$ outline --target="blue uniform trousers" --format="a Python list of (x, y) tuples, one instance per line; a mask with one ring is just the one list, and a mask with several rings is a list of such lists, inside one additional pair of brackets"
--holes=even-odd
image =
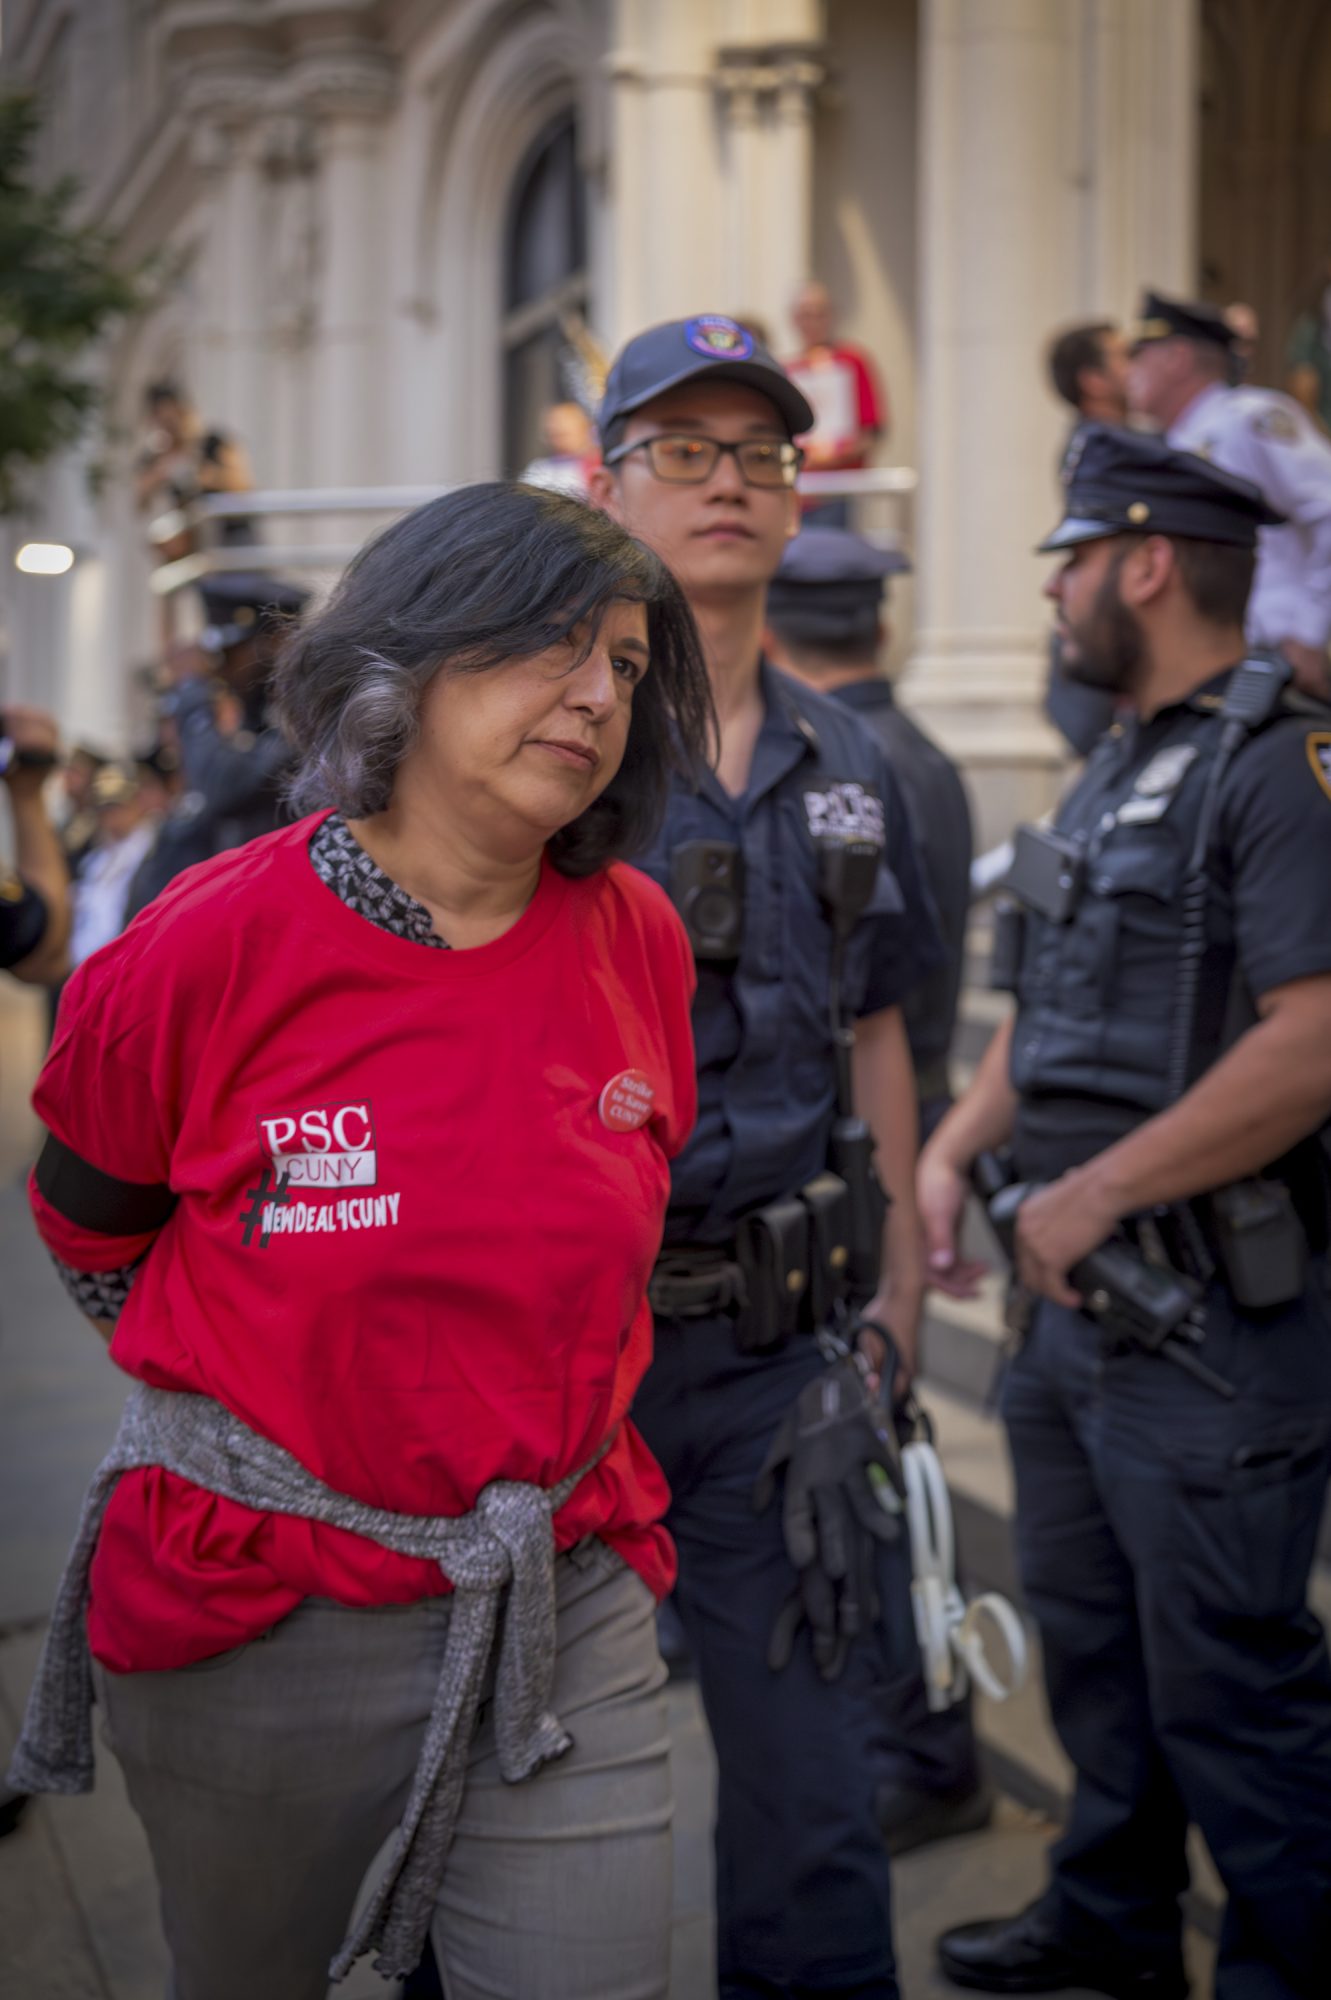
[(1068, 1830), (1054, 1850), (1049, 1910), (1068, 1939), (1155, 1965), (1178, 1960), (1187, 1823), (1200, 1827), (1229, 1893), (1216, 1982), (1216, 2000), (1310, 2000), (1331, 1990), (1331, 1671), (1324, 1635), (1305, 1598), (1331, 1462), (1331, 1313), (1321, 1278), (1300, 1305), (1243, 1322), (1221, 1294), (1209, 1300), (1204, 1359), (1240, 1392), (1230, 1404), (1164, 1359), (1137, 1351), (1105, 1357), (1099, 1332), (1084, 1315), (1043, 1302), (1005, 1385), (1004, 1408), (1016, 1474), (1019, 1552), (1026, 1595), (1040, 1628), (1050, 1710), (1078, 1777)]
[[(747, 1357), (737, 1354), (727, 1320), (657, 1321), (656, 1354), (632, 1413), (672, 1486), (669, 1526), (680, 1554), (676, 1600), (691, 1648), (718, 1764), (716, 1890), (720, 2000), (896, 2000), (888, 1862), (874, 1807), (886, 1752), (884, 1689), (903, 1672), (913, 1637), (896, 1618), (891, 1643), (877, 1633), (856, 1642), (840, 1680), (825, 1684), (815, 1670), (807, 1632), (801, 1632), (790, 1665), (774, 1674), (765, 1660), (771, 1630), (796, 1581), (782, 1539), (779, 1501), (759, 1516), (751, 1492), (774, 1432), (803, 1385), (825, 1365), (811, 1339), (799, 1338), (775, 1356)], [(907, 1553), (902, 1542), (883, 1556), (880, 1586), (888, 1602), (905, 1602)]]

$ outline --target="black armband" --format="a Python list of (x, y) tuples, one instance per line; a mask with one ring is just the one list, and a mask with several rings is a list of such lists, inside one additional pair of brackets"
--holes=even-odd
[(134, 1236), (157, 1230), (170, 1218), (178, 1198), (167, 1185), (130, 1182), (102, 1172), (49, 1133), (35, 1169), (36, 1187), (50, 1207), (76, 1227), (111, 1236)]

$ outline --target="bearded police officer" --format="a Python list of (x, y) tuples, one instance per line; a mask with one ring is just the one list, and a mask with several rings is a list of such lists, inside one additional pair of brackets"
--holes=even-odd
[(1320, 701), (1331, 697), (1327, 650), (1331, 629), (1331, 441), (1297, 401), (1274, 390), (1234, 384), (1235, 329), (1213, 306), (1176, 301), (1148, 291), (1133, 337), (1128, 390), (1133, 410), (1158, 424), (1173, 447), (1200, 453), (1225, 470), (1253, 481), (1271, 506), (1286, 517), (1260, 533), (1258, 565), (1245, 621), (1249, 645), (1279, 648), (1293, 667), (1298, 685)]
[[(804, 396), (747, 330), (718, 314), (657, 327), (631, 341), (612, 364), (600, 417), (603, 463), (593, 476), (592, 497), (661, 552), (683, 585), (702, 633), (720, 727), (716, 771), (675, 786), (661, 838), (639, 863), (667, 889), (686, 921), (697, 958), (698, 1127), (674, 1168), (664, 1250), (653, 1285), (657, 1349), (633, 1415), (668, 1476), (680, 1569), (677, 1596), (717, 1754), (717, 1950), (721, 2000), (773, 1995), (895, 1997), (887, 1857), (876, 1819), (885, 1689), (905, 1668), (904, 1620), (875, 1618), (875, 1603), (901, 1603), (904, 1548), (874, 1496), (873, 1476), (890, 1476), (885, 1411), (868, 1396), (852, 1360), (829, 1360), (816, 1335), (850, 1298), (878, 1328), (864, 1343), (882, 1368), (885, 1329), (909, 1372), (923, 1277), (912, 1183), (916, 1116), (901, 1001), (938, 962), (937, 932), (899, 794), (879, 750), (850, 713), (779, 674), (762, 656), (765, 590), (798, 523), (796, 436), (813, 424)], [(883, 1229), (859, 1137), (877, 1142), (878, 1170), (895, 1200)], [(852, 1026), (855, 1109), (872, 1130), (857, 1136), (838, 1075), (849, 1063)], [(848, 1187), (873, 1240), (844, 1228)]]
[(1287, 665), (1272, 655), (1244, 659), (1243, 620), (1259, 531), (1280, 520), (1253, 486), (1156, 440), (1096, 427), (1086, 434), (1060, 525), (1042, 547), (1064, 559), (1052, 582), (1065, 670), (1120, 696), (1126, 716), (1097, 747), (1050, 829), (1020, 831), (1012, 873), (1017, 1012), (921, 1158), (919, 1193), (934, 1269), (947, 1276), (971, 1166), (1009, 1140), (1018, 1187), (1002, 1195), (1031, 1312), (1003, 1397), (1017, 1479), (1017, 1531), (1025, 1590), (1041, 1631), (1050, 1709), (1077, 1773), (1073, 1807), (1045, 1895), (1016, 1918), (962, 1926), (940, 1940), (942, 1966), (958, 1984), (1009, 1993), (1072, 1987), (1165, 2000), (1186, 1993), (1179, 1936), (1188, 1822), (1200, 1826), (1229, 1894), (1216, 1983), (1217, 2000), (1312, 2000), (1331, 1962), (1331, 1665), (1305, 1596), (1331, 1460), (1331, 1319), (1326, 1288), (1327, 1182), (1322, 1130), (1331, 1111), (1331, 717), (1286, 692)]

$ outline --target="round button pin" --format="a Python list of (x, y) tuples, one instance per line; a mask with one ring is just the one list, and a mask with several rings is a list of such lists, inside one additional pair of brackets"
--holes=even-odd
[(635, 1069), (626, 1069), (608, 1081), (600, 1094), (598, 1110), (602, 1123), (611, 1130), (626, 1131), (640, 1128), (647, 1123), (653, 1113), (654, 1087), (645, 1073)]

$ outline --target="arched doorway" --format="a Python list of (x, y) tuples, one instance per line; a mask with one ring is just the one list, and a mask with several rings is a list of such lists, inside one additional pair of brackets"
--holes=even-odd
[(549, 405), (572, 397), (577, 362), (560, 324), (569, 313), (585, 316), (588, 292), (586, 183), (578, 161), (576, 121), (571, 108), (554, 119), (533, 142), (514, 178), (504, 231), (502, 349), (504, 471), (510, 477), (541, 452), (541, 419)]
[(1291, 322), (1331, 249), (1331, 11), (1323, 0), (1203, 0), (1201, 15), (1201, 137), (1200, 220), (1202, 294), (1221, 306), (1241, 298), (1258, 308), (1263, 334), (1253, 370), (1254, 380), (1283, 387), (1286, 342)]

